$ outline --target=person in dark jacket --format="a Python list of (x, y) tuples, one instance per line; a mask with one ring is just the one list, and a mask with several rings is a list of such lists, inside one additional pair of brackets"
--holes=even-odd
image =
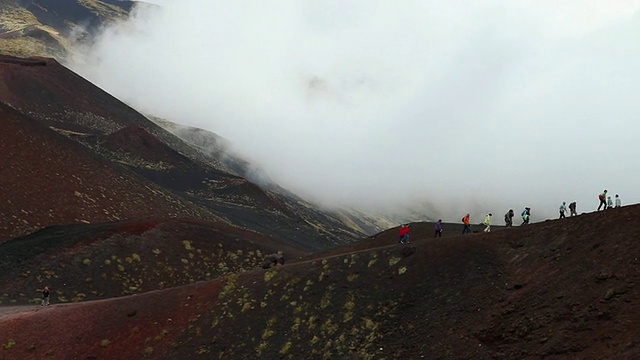
[(50, 289), (47, 287), (45, 287), (42, 292), (42, 297), (43, 297), (42, 301), (41, 306), (46, 306), (50, 305)]
[(442, 230), (443, 232), (442, 225), (442, 221), (440, 218), (435, 224), (435, 229), (434, 238), (443, 236), (442, 235)]
[(513, 223), (514, 212), (513, 209), (511, 209), (505, 214), (504, 219), (507, 228), (508, 227), (512, 227)]

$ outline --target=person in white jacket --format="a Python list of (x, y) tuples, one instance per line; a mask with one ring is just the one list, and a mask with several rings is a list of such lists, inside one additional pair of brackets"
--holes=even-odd
[(621, 199), (620, 199), (618, 194), (616, 194), (615, 197), (615, 205), (616, 209), (617, 207), (621, 207)]

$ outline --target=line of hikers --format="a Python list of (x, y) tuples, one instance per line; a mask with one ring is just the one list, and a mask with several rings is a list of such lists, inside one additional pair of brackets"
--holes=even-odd
[[(565, 213), (568, 209), (571, 216), (577, 216), (577, 204), (575, 200), (567, 206), (564, 200), (559, 208), (560, 219), (565, 218)], [(608, 190), (605, 189), (598, 197), (600, 201), (598, 212), (604, 205), (604, 209), (614, 208), (614, 203), (610, 196), (607, 196)], [(399, 243), (409, 243), (409, 224), (401, 224), (400, 229)], [(469, 212), (461, 220), (464, 226), (461, 234), (472, 233)], [(522, 221), (521, 226), (529, 224), (531, 216), (531, 207), (525, 207), (521, 214)], [(512, 227), (515, 214), (512, 208), (504, 215), (505, 227)], [(488, 213), (482, 223), (485, 227), (484, 232), (490, 232), (493, 213)], [(434, 238), (442, 236), (442, 220), (440, 219), (435, 223), (434, 232)], [(615, 196), (615, 207), (621, 207), (621, 199), (617, 193)]]

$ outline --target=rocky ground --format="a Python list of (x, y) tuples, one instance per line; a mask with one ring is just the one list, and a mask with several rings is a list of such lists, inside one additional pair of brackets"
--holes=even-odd
[(637, 339), (640, 308), (637, 301), (640, 270), (639, 247), (634, 230), (640, 227), (640, 205), (503, 230), (433, 239), (428, 224), (415, 224), (410, 245), (396, 244), (397, 228), (362, 241), (360, 249), (346, 248), (314, 258), (304, 258), (267, 270), (257, 268), (191, 284), (103, 300), (61, 304), (54, 296), (53, 305), (44, 309), (38, 306), (3, 316), (0, 327), (3, 358), (100, 359), (180, 358), (287, 359), (563, 359), (640, 358), (640, 345)]

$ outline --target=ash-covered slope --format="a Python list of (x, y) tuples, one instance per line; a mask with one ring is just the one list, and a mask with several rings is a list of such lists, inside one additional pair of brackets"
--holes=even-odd
[[(637, 325), (640, 321), (640, 304), (635, 300), (640, 294), (637, 284), (640, 278), (640, 246), (635, 234), (640, 227), (640, 205), (610, 210), (499, 231), (436, 239), (415, 237), (410, 245), (393, 245), (340, 254), (272, 269), (247, 272), (211, 281), (119, 299), (45, 308), (0, 311), (0, 341), (6, 344), (0, 351), (5, 359), (21, 359), (27, 356), (57, 359), (76, 358), (169, 359), (196, 357), (246, 359), (524, 359), (554, 359), (569, 358), (592, 359), (634, 359), (640, 357), (640, 345), (637, 340)], [(60, 330), (42, 337), (42, 328), (55, 326)]]
[(71, 223), (115, 221), (132, 218), (159, 217), (188, 217), (206, 219), (219, 219), (213, 213), (153, 184), (123, 168), (90, 153), (86, 148), (0, 102), (0, 186), (3, 192), (3, 200), (0, 204), (0, 239), (4, 240), (30, 233), (46, 226)]
[[(133, 173), (165, 191), (230, 223), (280, 240), (287, 243), (312, 249), (324, 249), (349, 242), (364, 235), (362, 229), (294, 198), (289, 198), (260, 187), (244, 178), (227, 172), (227, 168), (218, 158), (208, 155), (152, 122), (133, 109), (53, 60), (41, 58), (23, 59), (0, 55), (0, 101), (41, 124), (85, 146), (86, 151)], [(138, 216), (147, 215), (142, 210)], [(11, 233), (16, 236), (26, 233)], [(49, 222), (40, 226), (53, 224)]]

